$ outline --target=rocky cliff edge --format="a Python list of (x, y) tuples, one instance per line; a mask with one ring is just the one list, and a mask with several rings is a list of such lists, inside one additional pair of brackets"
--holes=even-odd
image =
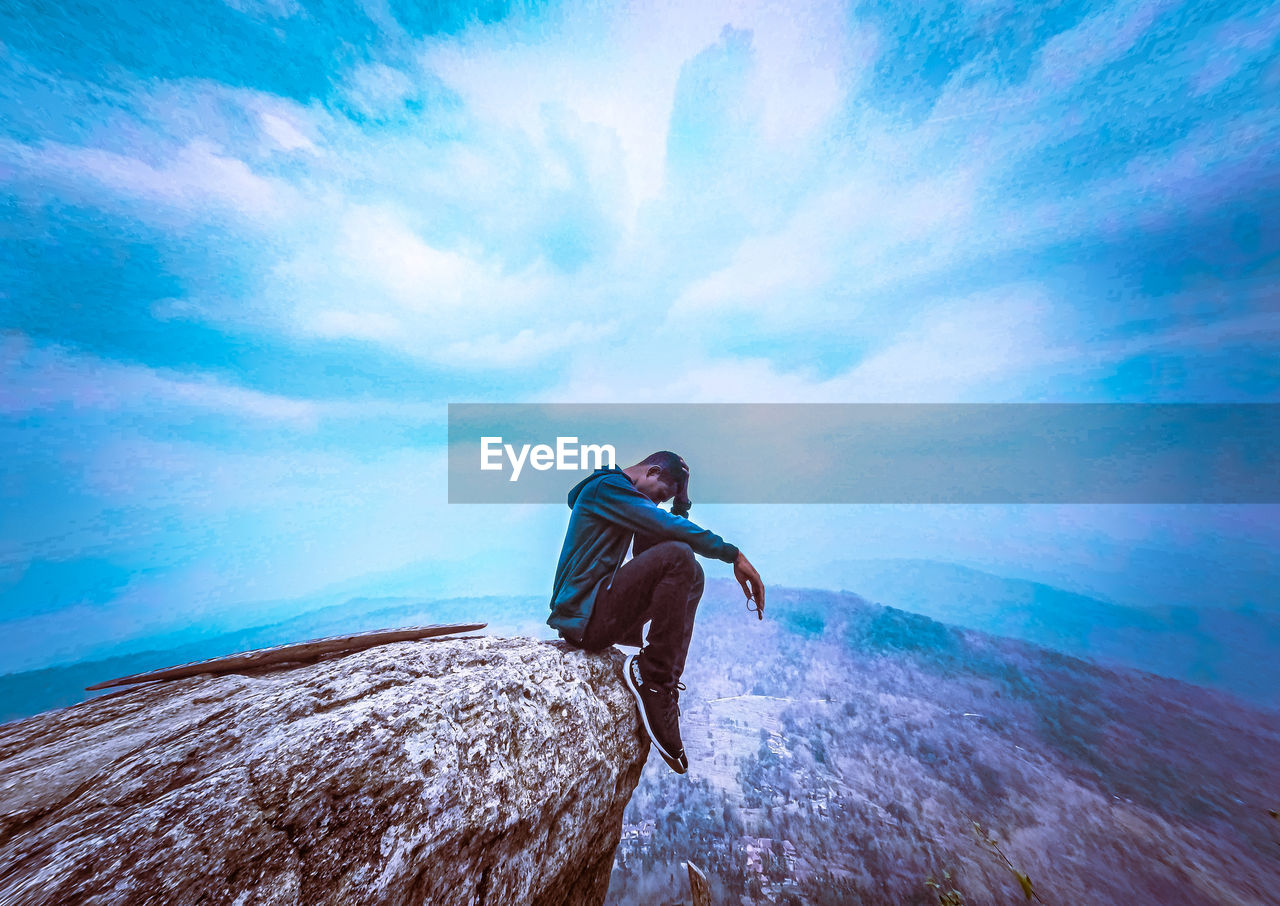
[(150, 903), (183, 904), (600, 904), (604, 899), (625, 809), (649, 751), (632, 700), (621, 679), (621, 652), (585, 653), (560, 642), (480, 637), (393, 644), (304, 666), (149, 685), (0, 726), (0, 904)]

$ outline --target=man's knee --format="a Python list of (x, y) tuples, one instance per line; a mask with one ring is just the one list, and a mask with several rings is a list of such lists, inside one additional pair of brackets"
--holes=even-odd
[(690, 587), (690, 600), (695, 606), (700, 599), (704, 590), (705, 582), (705, 572), (702, 566), (695, 558), (694, 565), (694, 580)]
[(663, 558), (664, 562), (691, 575), (696, 577), (702, 570), (690, 545), (681, 541), (670, 540), (659, 543), (652, 548)]

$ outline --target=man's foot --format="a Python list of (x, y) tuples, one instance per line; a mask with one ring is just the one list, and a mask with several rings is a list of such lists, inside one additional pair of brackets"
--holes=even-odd
[(688, 763), (681, 740), (678, 719), (678, 689), (664, 689), (645, 683), (641, 674), (637, 655), (628, 655), (624, 664), (624, 677), (637, 701), (643, 725), (651, 741), (666, 762), (675, 773), (684, 774), (688, 769)]

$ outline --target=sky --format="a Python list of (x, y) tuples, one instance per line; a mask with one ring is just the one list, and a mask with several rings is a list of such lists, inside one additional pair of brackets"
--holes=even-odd
[[(422, 595), (549, 593), (568, 507), (448, 505), (444, 478), (448, 402), (1280, 402), (1280, 7), (1260, 2), (661, 3), (472, 4), (280, 0), (0, 3), (0, 445), (0, 673), (62, 662), (186, 627), (251, 625), (278, 603), (332, 589), (377, 588), (380, 573), (419, 574)], [(822, 586), (825, 564), (861, 556), (936, 558), (1084, 589), (1136, 606), (1160, 600), (1210, 607), (1264, 604), (1280, 560), (1280, 510), (1266, 506), (702, 506), (690, 516), (743, 548), (768, 582)]]

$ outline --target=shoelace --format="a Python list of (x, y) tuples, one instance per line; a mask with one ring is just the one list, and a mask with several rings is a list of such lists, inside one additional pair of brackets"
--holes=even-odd
[(679, 692), (685, 690), (686, 686), (681, 682), (677, 681), (675, 688), (672, 691), (672, 695), (676, 705), (678, 717), (683, 716), (679, 706)]
[(679, 706), (679, 692), (688, 688), (678, 680), (674, 687), (668, 688), (659, 687), (651, 684), (648, 686), (655, 691), (665, 692), (672, 698), (677, 710), (677, 717), (683, 716)]

